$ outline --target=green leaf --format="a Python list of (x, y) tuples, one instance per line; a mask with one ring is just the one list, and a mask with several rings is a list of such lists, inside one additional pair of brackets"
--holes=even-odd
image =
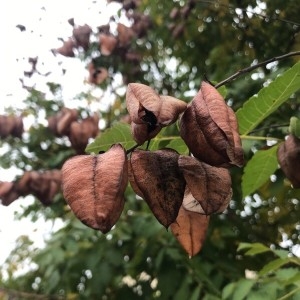
[(170, 143), (168, 143), (167, 147), (175, 150), (180, 154), (184, 155), (188, 155), (189, 151), (188, 147), (187, 146), (183, 140), (179, 137), (178, 138), (174, 138)]
[(244, 279), (242, 279), (237, 282), (235, 290), (233, 294), (232, 300), (243, 300), (247, 296), (255, 282), (254, 280)]
[(260, 243), (240, 243), (240, 244), (237, 250), (238, 251), (249, 249), (245, 254), (245, 255), (252, 256), (262, 253), (266, 252), (271, 251), (271, 249)]
[(252, 130), (261, 122), (278, 108), (282, 104), (294, 93), (300, 88), (300, 61), (291, 68), (278, 77), (266, 87), (261, 89), (258, 94), (253, 96), (248, 100), (244, 104), (236, 113), (238, 121), (240, 134), (245, 135), (249, 133)]
[(281, 257), (270, 262), (263, 267), (259, 273), (261, 276), (265, 275), (270, 272), (272, 272), (276, 270), (282, 266), (290, 262), (290, 259), (288, 258), (282, 259)]
[(133, 139), (132, 135), (131, 134), (130, 126), (128, 124), (119, 122), (110, 128), (106, 130), (95, 139), (92, 143), (87, 146), (85, 151), (88, 153), (98, 153), (101, 151), (106, 151), (114, 144), (119, 143), (127, 150), (135, 145), (136, 143)]
[(247, 196), (254, 192), (266, 182), (270, 177), (274, 173), (278, 166), (277, 155), (277, 151), (278, 145), (276, 145), (267, 150), (258, 150), (247, 164), (244, 169), (244, 173), (242, 177), (242, 187), (243, 197)]
[(201, 287), (202, 289), (201, 285), (198, 285), (197, 287), (193, 292), (190, 298), (188, 299), (193, 300), (198, 300), (201, 292)]
[(227, 299), (231, 299), (232, 297), (232, 295), (236, 287), (236, 282), (232, 282), (234, 283), (231, 283), (225, 286), (222, 292), (222, 299), (226, 300)]

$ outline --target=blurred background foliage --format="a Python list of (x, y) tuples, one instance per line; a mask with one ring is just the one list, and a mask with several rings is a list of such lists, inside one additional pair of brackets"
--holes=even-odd
[[(143, 200), (136, 197), (129, 186), (126, 192), (126, 205), (120, 219), (112, 231), (104, 235), (83, 225), (74, 216), (60, 193), (53, 198), (51, 205), (45, 206), (38, 200), (22, 210), (18, 217), (36, 219), (43, 217), (47, 220), (61, 219), (64, 225), (48, 239), (43, 249), (33, 249), (30, 237), (21, 236), (3, 268), (8, 276), (1, 278), (0, 296), (4, 299), (224, 299), (300, 299), (299, 260), (292, 254), (299, 242), (300, 233), (299, 210), (300, 190), (292, 188), (280, 169), (276, 170), (274, 176), (252, 195), (242, 198), (241, 179), (244, 170), (234, 167), (231, 171), (234, 193), (229, 207), (224, 214), (212, 216), (204, 247), (198, 255), (190, 260), (173, 236), (158, 223)], [(125, 43), (108, 55), (103, 55), (99, 49), (98, 34), (112, 30), (102, 25), (92, 31), (90, 41), (85, 49), (79, 47), (72, 59), (84, 61), (88, 67), (91, 62), (97, 68), (105, 68), (109, 75), (100, 83), (86, 82), (91, 86), (90, 90), (79, 95), (77, 100), (85, 103), (79, 107), (79, 115), (84, 118), (96, 111), (100, 116), (100, 126), (102, 132), (127, 115), (125, 103), (126, 85), (130, 82), (139, 82), (149, 85), (160, 93), (174, 96), (188, 102), (196, 94), (203, 79), (219, 82), (241, 69), (261, 61), (300, 49), (299, 19), (300, 11), (299, 1), (289, 0), (241, 1), (237, 0), (205, 1), (182, 0), (176, 1), (141, 0), (137, 1), (120, 1), (120, 8), (111, 19), (111, 24), (118, 24), (121, 15), (126, 15), (128, 28), (133, 28), (139, 19), (146, 21)], [(7, 147), (0, 161), (2, 169), (14, 166), (23, 171), (60, 169), (66, 159), (76, 154), (67, 137), (56, 137), (41, 118), (46, 119), (58, 113), (65, 106), (60, 91), (60, 82), (48, 82), (50, 97), (32, 87), (28, 87), (28, 98), (23, 100), (27, 107), (21, 112), (11, 108), (6, 113), (33, 117), (33, 124), (20, 138), (9, 136), (0, 141), (2, 147)], [(249, 98), (256, 93), (265, 85), (298, 61), (300, 57), (294, 56), (265, 66), (244, 75), (226, 85), (226, 101), (236, 111)], [(299, 94), (295, 94), (259, 126), (254, 135), (273, 137), (284, 141), (291, 116), (300, 116)], [(265, 140), (244, 140), (243, 144), (247, 162), (255, 151), (269, 146)], [(15, 271), (24, 265), (34, 265), (29, 271), (22, 275), (15, 276)], [(241, 243), (246, 243), (253, 253), (247, 254), (238, 248)], [(165, 135), (177, 135), (179, 130), (173, 125)], [(106, 91), (101, 98), (94, 96), (94, 90)], [(93, 103), (101, 101), (103, 108), (94, 110)], [(262, 268), (271, 263), (268, 273), (261, 273)], [(261, 247), (267, 247), (270, 251), (261, 251)], [(127, 53), (135, 54), (128, 59)], [(269, 252), (278, 249), (283, 252)]]

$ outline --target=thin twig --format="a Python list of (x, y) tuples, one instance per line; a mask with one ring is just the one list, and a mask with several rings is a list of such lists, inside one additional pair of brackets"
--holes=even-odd
[(294, 51), (296, 52), (291, 52), (283, 55), (281, 56), (277, 56), (262, 62), (256, 64), (246, 68), (242, 69), (238, 71), (234, 74), (224, 80), (220, 82), (215, 85), (215, 88), (218, 88), (226, 84), (231, 81), (235, 80), (238, 77), (243, 74), (248, 73), (258, 68), (266, 65), (272, 62), (277, 61), (293, 56), (300, 55), (300, 51)]
[(201, 0), (199, 3), (204, 3), (217, 6), (225, 7), (232, 10), (238, 9), (242, 11), (256, 16), (261, 18), (265, 20), (271, 20), (280, 21), (289, 24), (297, 26), (300, 26), (300, 23), (293, 21), (277, 17), (273, 16), (269, 16), (258, 13), (251, 10), (239, 7), (233, 6), (235, 5), (225, 4), (218, 1)]
[(126, 149), (126, 154), (130, 154), (132, 152), (138, 147), (141, 145), (139, 144), (137, 144), (135, 145), (127, 150)]
[(264, 127), (261, 127), (251, 131), (250, 133), (249, 131), (249, 135), (262, 130), (276, 128), (288, 127), (291, 124), (277, 124), (279, 125), (275, 124), (277, 125), (272, 125)]

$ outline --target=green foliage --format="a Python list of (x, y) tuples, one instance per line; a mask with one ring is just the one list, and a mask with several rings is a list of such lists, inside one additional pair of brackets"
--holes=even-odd
[(129, 125), (124, 123), (116, 123), (115, 125), (110, 128), (107, 129), (97, 137), (96, 138), (93, 142), (88, 145), (86, 149), (86, 152), (91, 153), (98, 153), (102, 151), (107, 151), (112, 145), (116, 143), (120, 143), (125, 149), (128, 149), (132, 147), (136, 144), (132, 137)]
[(300, 259), (294, 256), (291, 256), (288, 251), (280, 250), (273, 250), (260, 243), (241, 243), (238, 248), (238, 251), (243, 251), (247, 250), (244, 255), (255, 257), (267, 252), (271, 253), (276, 257), (269, 262), (258, 272), (252, 272), (251, 278), (238, 280), (239, 281), (228, 284), (223, 290), (222, 299), (234, 299), (238, 300), (247, 299), (297, 299), (300, 295), (300, 275), (299, 273)]
[(247, 134), (259, 124), (264, 120), (289, 98), (292, 94), (299, 90), (300, 82), (300, 61), (291, 68), (285, 72), (277, 78), (266, 87), (260, 90), (258, 94), (253, 96), (243, 104), (243, 107), (236, 112), (238, 120), (240, 133), (243, 135)]
[(276, 170), (278, 166), (277, 157), (277, 153), (278, 145), (276, 145), (267, 150), (258, 150), (248, 162), (244, 169), (244, 173), (242, 179), (242, 189), (244, 197), (254, 192), (265, 183)]

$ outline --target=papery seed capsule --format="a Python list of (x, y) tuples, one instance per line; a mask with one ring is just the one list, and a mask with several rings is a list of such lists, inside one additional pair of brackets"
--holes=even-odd
[(206, 82), (203, 82), (199, 91), (185, 111), (180, 121), (180, 134), (194, 156), (204, 162), (213, 166), (224, 167), (228, 167), (232, 165), (242, 166), (244, 162), (242, 146), (238, 131), (238, 126), (235, 114), (231, 108), (226, 104), (223, 98), (215, 88)]
[[(183, 208), (200, 213), (203, 211), (207, 215), (224, 211), (227, 207), (232, 196), (231, 181), (231, 177), (227, 168), (219, 168), (211, 166), (198, 160), (193, 157), (180, 155), (178, 162), (180, 168), (185, 178), (188, 191), (184, 196), (189, 198), (183, 200)], [(190, 202), (195, 200), (196, 199), (202, 207), (198, 207), (194, 202), (190, 203)]]
[(279, 145), (277, 154), (278, 160), (279, 163), (282, 170), (286, 176), (291, 182), (294, 188), (300, 188), (300, 171), (299, 173), (300, 167), (300, 139), (293, 135), (289, 135), (287, 139), (282, 143)]
[(124, 205), (124, 194), (128, 181), (128, 169), (126, 152), (120, 144), (114, 144), (108, 151), (103, 154), (95, 155), (78, 155), (66, 161), (62, 168), (63, 194), (67, 202), (78, 219), (91, 228), (98, 229), (106, 234), (115, 224), (121, 215)]
[(148, 205), (159, 222), (167, 228), (176, 218), (183, 199), (185, 184), (183, 176), (178, 166), (178, 154), (176, 151), (169, 149), (151, 151), (136, 150), (132, 153), (130, 161), (130, 168), (131, 174), (129, 177), (132, 188), (137, 194), (144, 198)]

